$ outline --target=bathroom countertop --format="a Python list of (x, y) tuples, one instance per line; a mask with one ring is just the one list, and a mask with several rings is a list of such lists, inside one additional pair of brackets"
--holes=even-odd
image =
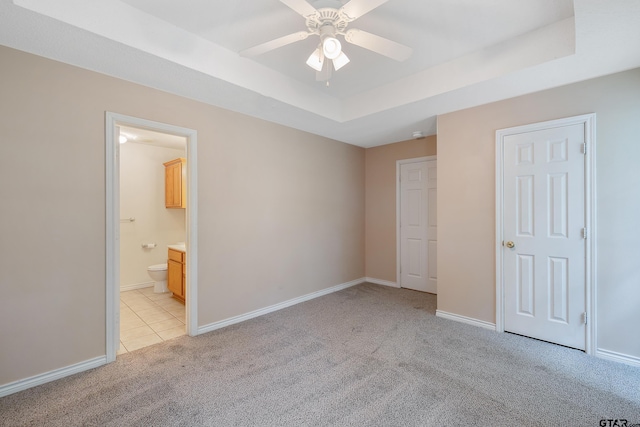
[(167, 246), (169, 247), (167, 248), (179, 251), (187, 253), (186, 252), (186, 245), (184, 244), (172, 244)]

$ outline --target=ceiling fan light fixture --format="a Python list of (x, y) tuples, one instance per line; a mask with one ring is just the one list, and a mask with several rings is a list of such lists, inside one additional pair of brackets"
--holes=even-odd
[(317, 71), (321, 71), (323, 66), (324, 60), (320, 47), (319, 47), (311, 54), (306, 62), (306, 64)]
[(322, 45), (324, 56), (330, 59), (337, 59), (341, 52), (341, 45), (340, 41), (336, 38), (330, 36), (323, 39)]
[(334, 68), (336, 71), (338, 70), (350, 62), (349, 58), (343, 53), (345, 52), (340, 52), (340, 53), (337, 58), (336, 58), (332, 60)]
[(320, 44), (307, 60), (307, 65), (317, 71), (316, 80), (321, 81), (328, 81), (330, 71), (338, 70), (351, 61), (342, 51), (341, 43), (337, 36), (343, 36), (346, 42), (398, 61), (405, 61), (412, 53), (413, 49), (378, 35), (354, 28), (347, 29), (348, 25), (365, 14), (390, 0), (313, 0), (313, 6), (310, 0), (279, 0), (305, 19), (306, 30), (296, 32), (249, 48), (239, 52), (240, 56), (253, 57), (305, 39), (311, 36), (319, 36)]

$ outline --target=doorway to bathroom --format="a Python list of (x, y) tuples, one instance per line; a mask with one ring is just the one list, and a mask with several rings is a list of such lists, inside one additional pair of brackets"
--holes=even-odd
[[(134, 350), (185, 334), (193, 336), (197, 330), (196, 312), (197, 288), (197, 216), (196, 131), (167, 124), (106, 112), (107, 257), (106, 330), (107, 361), (114, 361), (117, 355)], [(181, 267), (181, 282), (176, 284), (176, 265)], [(172, 260), (172, 272), (167, 271), (167, 262)], [(185, 184), (176, 183), (175, 179), (183, 180)], [(182, 264), (175, 263), (178, 255)]]

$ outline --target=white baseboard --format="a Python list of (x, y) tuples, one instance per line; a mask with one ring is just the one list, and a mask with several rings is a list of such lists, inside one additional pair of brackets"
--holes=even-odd
[(127, 291), (155, 286), (155, 282), (151, 281), (150, 282), (146, 282), (135, 284), (125, 285), (121, 285), (120, 287), (120, 292)]
[(598, 348), (596, 351), (596, 357), (612, 361), (626, 364), (637, 367), (640, 367), (640, 357), (637, 357), (625, 354), (603, 349)]
[(2, 397), (59, 379), (71, 375), (78, 373), (104, 365), (107, 363), (106, 356), (101, 356), (92, 359), (62, 368), (57, 369), (41, 374), (24, 379), (9, 383), (0, 386), (0, 397)]
[(292, 299), (247, 313), (199, 327), (197, 331), (198, 335), (216, 330), (260, 316), (286, 308), (296, 304), (301, 303), (316, 298), (345, 289), (365, 282), (365, 278), (362, 278), (341, 284)]
[(479, 327), (496, 331), (496, 325), (493, 323), (480, 320), (456, 314), (445, 312), (440, 310), (436, 310), (436, 316), (439, 317)]
[(397, 288), (401, 288), (400, 287), (397, 283), (389, 281), (383, 280), (367, 277), (365, 277), (364, 281), (371, 283), (386, 286)]

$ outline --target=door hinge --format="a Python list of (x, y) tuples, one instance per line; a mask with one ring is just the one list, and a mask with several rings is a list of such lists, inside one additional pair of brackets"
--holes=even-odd
[(582, 235), (583, 239), (587, 239), (587, 234), (588, 236), (587, 229), (585, 226), (583, 229), (582, 227)]
[(586, 154), (587, 150), (587, 146), (586, 142), (584, 143), (582, 143), (581, 150), (583, 154)]
[(588, 323), (588, 316), (587, 312), (584, 312), (583, 314), (584, 324), (587, 325)]

